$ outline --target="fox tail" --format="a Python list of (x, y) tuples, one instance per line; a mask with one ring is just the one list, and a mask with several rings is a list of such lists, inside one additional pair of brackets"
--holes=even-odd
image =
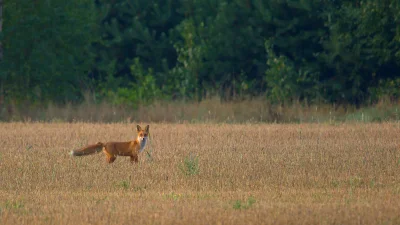
[(71, 156), (83, 156), (92, 154), (100, 152), (103, 149), (104, 145), (102, 142), (98, 142), (98, 143), (84, 147), (80, 149), (76, 150), (72, 150), (70, 153)]

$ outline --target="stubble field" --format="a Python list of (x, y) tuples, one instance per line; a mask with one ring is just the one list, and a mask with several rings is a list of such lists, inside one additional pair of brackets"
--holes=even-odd
[(270, 125), (186, 124), (150, 124), (151, 139), (146, 151), (139, 156), (139, 164), (131, 164), (128, 157), (118, 157), (113, 164), (107, 164), (103, 153), (85, 157), (69, 157), (68, 151), (99, 141), (126, 141), (136, 137), (135, 123), (103, 124), (77, 123), (1, 123), (0, 128), (0, 224), (229, 224), (400, 224), (400, 125), (396, 123), (366, 124), (314, 124)]

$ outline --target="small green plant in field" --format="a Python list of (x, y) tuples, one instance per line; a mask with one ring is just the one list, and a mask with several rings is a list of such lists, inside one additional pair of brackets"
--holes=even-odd
[(147, 150), (145, 151), (146, 155), (146, 159), (148, 162), (152, 162), (153, 161), (153, 157), (152, 153), (153, 149), (151, 146), (151, 139), (152, 137), (150, 133), (149, 132), (149, 137), (147, 138), (149, 138), (147, 146)]
[(400, 186), (396, 186), (398, 187), (394, 187), (392, 193), (396, 195), (400, 195)]
[(370, 188), (372, 188), (376, 187), (376, 183), (374, 179), (371, 179), (370, 182), (370, 186), (369, 184)]
[(241, 209), (247, 209), (251, 207), (256, 201), (254, 197), (252, 196), (250, 196), (247, 200), (247, 202), (243, 202), (240, 200), (236, 200), (233, 205), (233, 208), (238, 210)]
[(144, 190), (148, 187), (144, 186), (135, 186), (133, 189), (134, 192), (144, 192)]
[(340, 186), (340, 182), (336, 180), (332, 180), (334, 181), (331, 181), (331, 185), (335, 188), (338, 188)]
[(352, 176), (349, 180), (349, 183), (351, 188), (357, 188), (361, 187), (361, 186), (363, 183), (363, 181), (361, 177), (355, 176), (353, 178)]
[(102, 198), (98, 198), (92, 197), (92, 199), (91, 200), (95, 202), (97, 204), (98, 204), (105, 201), (107, 198), (107, 196), (106, 196)]
[(150, 162), (154, 161), (153, 160), (152, 151), (152, 149), (148, 150), (150, 151), (146, 151), (146, 160)]
[(350, 189), (349, 187), (348, 194), (345, 198), (345, 202), (346, 204), (350, 204), (353, 200), (354, 199), (353, 192), (353, 188), (351, 187)]
[(176, 201), (182, 198), (183, 196), (184, 195), (180, 194), (177, 193), (172, 192), (168, 194), (163, 194), (163, 197), (167, 199), (170, 199)]
[(130, 182), (126, 180), (123, 180), (117, 184), (117, 186), (125, 190), (129, 189), (130, 186)]
[(241, 201), (242, 200), (236, 200), (233, 206), (234, 209), (240, 209), (244, 206), (241, 205), (243, 205)]
[(194, 197), (197, 199), (210, 199), (216, 196), (213, 195), (211, 194), (203, 194), (197, 193)]
[(22, 201), (11, 201), (7, 200), (5, 203), (5, 208), (8, 209), (20, 209), (24, 207), (24, 205)]
[(179, 169), (187, 176), (197, 175), (199, 172), (199, 166), (198, 157), (196, 156), (192, 156), (194, 155), (190, 153), (189, 156), (185, 157), (184, 161), (179, 165)]
[(299, 137), (300, 141), (302, 138), (302, 133), (301, 129), (298, 130)]
[(26, 148), (27, 151), (31, 150), (33, 147), (32, 145), (27, 145)]

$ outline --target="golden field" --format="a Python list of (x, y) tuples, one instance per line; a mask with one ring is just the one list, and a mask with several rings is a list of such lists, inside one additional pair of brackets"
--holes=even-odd
[(400, 224), (400, 123), (306, 124), (279, 125), (275, 124), (150, 124), (151, 139), (146, 151), (139, 156), (139, 164), (131, 164), (128, 157), (118, 157), (113, 164), (107, 164), (103, 153), (85, 157), (69, 157), (69, 151), (99, 141), (128, 141), (136, 136), (136, 123), (93, 124), (89, 123), (0, 123), (0, 224), (248, 224)]

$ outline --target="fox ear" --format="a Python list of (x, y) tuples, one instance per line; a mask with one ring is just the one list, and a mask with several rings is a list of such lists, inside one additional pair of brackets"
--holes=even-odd
[(148, 132), (149, 132), (149, 125), (148, 125), (145, 127), (145, 131)]
[(142, 130), (140, 126), (141, 125), (137, 125), (137, 130), (138, 132)]

